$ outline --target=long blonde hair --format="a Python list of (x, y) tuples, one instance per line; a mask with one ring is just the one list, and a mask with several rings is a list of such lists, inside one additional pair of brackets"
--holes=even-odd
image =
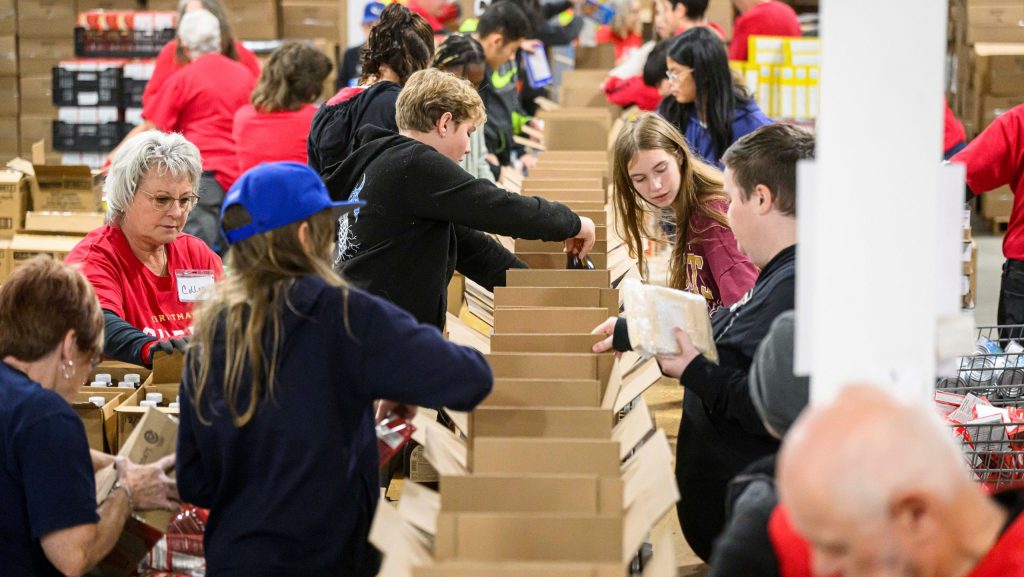
[(614, 188), (613, 196), (617, 213), (616, 230), (625, 240), (632, 258), (636, 258), (642, 274), (646, 279), (649, 271), (645, 260), (643, 242), (646, 215), (653, 214), (660, 220), (663, 212), (643, 200), (629, 176), (629, 165), (640, 150), (664, 150), (680, 162), (680, 185), (679, 192), (671, 208), (676, 227), (675, 241), (669, 266), (669, 282), (671, 287), (682, 290), (685, 286), (686, 245), (692, 235), (700, 235), (708, 230), (688, 230), (691, 217), (696, 213), (729, 229), (726, 214), (713, 207), (711, 203), (726, 201), (723, 189), (723, 178), (718, 170), (702, 161), (692, 153), (682, 134), (666, 120), (653, 113), (645, 113), (625, 125), (615, 141), (613, 166)]
[[(223, 382), (223, 397), (236, 427), (242, 427), (251, 420), (264, 396), (272, 399), (283, 340), (282, 319), (284, 306), (291, 307), (287, 294), (299, 276), (318, 276), (342, 292), (342, 302), (347, 304), (348, 286), (330, 265), (336, 221), (330, 209), (315, 214), (305, 220), (250, 237), (232, 245), (227, 262), (232, 274), (217, 284), (215, 297), (198, 305), (195, 314), (193, 345), (199, 350), (194, 352), (190, 366), (194, 387), (192, 392), (197, 416), (203, 424), (209, 424), (202, 414), (202, 402), (214, 363), (214, 344), (219, 332), (223, 329), (225, 352)], [(224, 212), (225, 229), (232, 230), (251, 221), (248, 212), (239, 205), (232, 205)], [(308, 223), (308, 250), (303, 247), (298, 232), (303, 221)], [(239, 398), (246, 370), (249, 370), (249, 399)], [(347, 306), (343, 311), (346, 329), (348, 329)], [(270, 359), (265, 358), (269, 341)]]

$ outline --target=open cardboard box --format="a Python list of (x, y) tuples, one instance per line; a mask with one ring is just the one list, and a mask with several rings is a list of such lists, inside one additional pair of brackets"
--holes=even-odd
[[(111, 388), (89, 387), (82, 387), (77, 395), (72, 407), (83, 423), (90, 448), (100, 452), (113, 453), (117, 446), (117, 422), (115, 408), (129, 396), (134, 393), (134, 390)], [(104, 401), (104, 407), (98, 407), (89, 401), (89, 397), (102, 397)]]
[(151, 369), (141, 366), (114, 360), (105, 360), (98, 365), (90, 374), (89, 383), (93, 382), (98, 374), (110, 374), (112, 382), (115, 386), (124, 379), (126, 374), (138, 374), (140, 378), (140, 383), (146, 381), (151, 373)]
[(605, 151), (580, 150), (572, 151), (548, 151), (538, 157), (538, 166), (546, 162), (557, 162), (561, 161), (572, 162), (589, 162), (596, 163), (603, 162), (607, 164), (609, 161), (609, 154)]
[[(546, 252), (538, 253), (520, 252), (515, 255), (531, 269), (554, 270), (565, 270), (567, 266), (567, 255), (563, 253), (550, 253)], [(607, 269), (607, 255), (602, 253), (594, 252), (587, 254), (596, 269)]]
[(469, 414), (469, 437), (472, 442), (484, 437), (518, 437), (600, 439), (610, 439), (614, 416), (611, 411), (600, 407), (596, 408), (501, 407), (488, 406), (478, 408)]
[[(119, 540), (113, 549), (94, 572), (105, 577), (125, 577), (134, 574), (141, 560), (166, 531), (172, 513), (164, 511), (138, 512), (129, 519)], [(178, 423), (168, 415), (153, 408), (145, 411), (131, 435), (126, 439), (118, 454), (137, 464), (149, 464), (175, 452)], [(117, 475), (112, 464), (96, 473), (97, 502), (101, 504), (113, 488)]]
[(567, 333), (588, 333), (608, 318), (608, 308), (509, 308), (500, 306), (495, 309), (495, 334), (512, 333), (556, 334)]
[(102, 226), (105, 221), (105, 214), (98, 212), (80, 212), (30, 211), (25, 214), (25, 229), (31, 231), (69, 234), (70, 235), (84, 235)]
[(550, 353), (575, 353), (580, 354), (592, 352), (593, 345), (604, 339), (605, 335), (596, 335), (587, 333), (567, 333), (538, 334), (528, 333), (504, 333), (492, 335), (489, 352)]
[(566, 407), (601, 407), (604, 393), (604, 385), (597, 379), (560, 380), (556, 379), (518, 379), (496, 378), (491, 393), (480, 406), (535, 406)]
[(32, 160), (15, 159), (7, 163), (7, 166), (26, 175), (29, 181), (33, 210), (38, 211), (83, 212), (98, 212), (101, 208), (102, 186), (102, 175), (97, 171), (93, 171), (87, 166), (57, 165), (46, 163), (45, 144), (42, 140), (32, 145)]
[(617, 289), (590, 287), (578, 288), (550, 286), (530, 287), (521, 286), (517, 287), (495, 287), (494, 296), (495, 309), (503, 308), (518, 307), (600, 308), (607, 309), (612, 317), (618, 314), (619, 306), (619, 293)]
[[(554, 242), (535, 240), (515, 239), (514, 244), (514, 254), (527, 253), (546, 253), (563, 254), (564, 258), (564, 242)], [(607, 254), (608, 250), (608, 240), (596, 241), (592, 253)]]
[(511, 269), (506, 272), (506, 287), (587, 287), (608, 289), (611, 284), (611, 277), (609, 271), (605, 270), (545, 270)]
[(148, 408), (140, 406), (140, 402), (146, 400), (146, 395), (150, 393), (159, 393), (163, 395), (163, 402), (156, 408), (160, 412), (171, 415), (178, 416), (180, 411), (176, 408), (168, 408), (169, 404), (175, 401), (179, 391), (179, 384), (165, 384), (157, 385), (143, 385), (132, 394), (126, 397), (115, 409), (117, 420), (117, 436), (119, 442), (124, 442), (132, 433), (148, 410)]
[(29, 205), (31, 188), (28, 177), (24, 173), (10, 169), (0, 171), (0, 238), (11, 239), (17, 230), (24, 228), (25, 215)]
[(523, 188), (523, 194), (528, 195), (532, 195), (534, 190), (582, 189), (599, 188), (604, 188), (603, 182), (608, 172), (606, 171), (598, 176), (587, 176), (575, 178), (546, 178), (536, 177), (532, 175), (524, 181)]
[(609, 382), (609, 377), (613, 374), (614, 358), (610, 355), (546, 353), (492, 353), (486, 356), (495, 378), (525, 378), (583, 380), (597, 379), (603, 382)]

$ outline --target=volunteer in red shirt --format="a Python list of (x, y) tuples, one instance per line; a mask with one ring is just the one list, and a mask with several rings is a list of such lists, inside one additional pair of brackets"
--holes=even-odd
[(204, 171), (201, 186), (200, 203), (186, 225), (185, 231), (198, 237), (216, 251), (220, 247), (218, 218), (224, 195), (239, 175), (235, 141), (232, 132), (235, 114), (248, 103), (256, 80), (247, 68), (219, 53), (220, 37), (219, 23), (211, 13), (201, 10), (187, 13), (181, 21), (178, 34), (192, 63), (168, 80), (152, 102), (150, 120), (157, 129), (167, 132), (180, 132), (201, 151)]
[(303, 42), (288, 42), (272, 53), (251, 97), (251, 104), (246, 105), (237, 112), (234, 119), (233, 138), (236, 146), (239, 174), (263, 162), (291, 161), (307, 164), (307, 140), (312, 120), (317, 110), (312, 104), (322, 94), (324, 83), (333, 66), (326, 55), (310, 44)]
[(701, 26), (707, 26), (716, 32), (721, 39), (725, 40), (727, 36), (722, 27), (715, 23), (707, 20), (705, 16), (709, 0), (655, 0), (655, 18), (654, 27), (659, 39), (670, 39), (694, 27)]
[(612, 4), (615, 10), (615, 16), (610, 24), (596, 29), (596, 42), (601, 43), (613, 43), (615, 47), (615, 60), (618, 64), (633, 51), (639, 48), (643, 43), (639, 28), (640, 24), (639, 17), (640, 5), (638, 0), (614, 0)]
[(445, 24), (457, 16), (457, 8), (454, 4), (450, 4), (444, 0), (408, 0), (405, 4), (408, 9), (414, 13), (418, 14), (426, 20), (435, 34), (443, 33)]
[(644, 255), (644, 231), (650, 216), (660, 217), (664, 212), (672, 212), (676, 226), (672, 257), (669, 266), (669, 286), (705, 297), (711, 315), (723, 306), (730, 306), (738, 301), (753, 287), (759, 271), (740, 250), (726, 218), (728, 203), (723, 191), (722, 174), (693, 155), (684, 138), (668, 121), (653, 113), (645, 113), (626, 125), (618, 135), (613, 151), (614, 198), (621, 229), (626, 232), (626, 242), (642, 271), (646, 271)]
[[(221, 35), (221, 54), (244, 65), (257, 77), (260, 73), (260, 63), (255, 54), (234, 38), (227, 12), (219, 0), (182, 0), (179, 4), (178, 21), (182, 19), (186, 13), (204, 9), (216, 16), (220, 25)], [(160, 90), (163, 85), (174, 73), (183, 68), (190, 62), (178, 40), (172, 40), (163, 47), (157, 56), (153, 73), (146, 86), (143, 98), (144, 114), (146, 105)]]
[(86, 236), (67, 256), (66, 263), (80, 263), (82, 271), (97, 293), (105, 320), (103, 354), (109, 358), (140, 365), (150, 365), (154, 350), (170, 352), (175, 348), (183, 349), (191, 332), (193, 304), (204, 296), (202, 289), (224, 274), (220, 258), (200, 240), (181, 231), (197, 201), (202, 170), (199, 150), (181, 135), (149, 131), (130, 139), (120, 148), (111, 165), (104, 187), (108, 203), (108, 223)]
[(789, 5), (777, 0), (733, 0), (733, 4), (741, 14), (734, 22), (733, 36), (729, 49), (729, 59), (736, 61), (746, 61), (748, 57), (748, 40), (751, 35), (766, 36), (799, 37), (803, 34), (795, 11)]
[(883, 388), (852, 385), (830, 402), (807, 410), (787, 436), (779, 455), (778, 480), (781, 499), (795, 527), (810, 542), (813, 574), (822, 576), (925, 575), (936, 577), (976, 577), (1024, 575), (1024, 491), (1016, 490), (990, 497), (971, 479), (953, 432), (936, 418), (930, 406), (904, 403)]
[(998, 117), (979, 135), (950, 160), (965, 164), (967, 187), (976, 195), (1007, 185), (1014, 191), (1014, 202), (1006, 235), (1003, 241), (1003, 253), (1006, 259), (1003, 269), (997, 316), (998, 325), (1024, 324), (1024, 138), (1024, 105), (1014, 108)]
[(944, 131), (943, 154), (944, 160), (949, 160), (966, 147), (966, 135), (962, 123), (958, 120), (949, 106), (947, 101), (944, 99), (945, 114), (944, 119)]

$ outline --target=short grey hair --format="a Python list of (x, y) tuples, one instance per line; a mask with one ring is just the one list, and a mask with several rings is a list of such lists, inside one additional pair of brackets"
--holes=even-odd
[(221, 40), (221, 25), (215, 14), (203, 9), (189, 12), (182, 17), (178, 25), (177, 36), (183, 47), (189, 50), (193, 59), (206, 54), (220, 53), (222, 49)]
[(166, 133), (155, 130), (151, 130), (139, 134), (122, 144), (112, 160), (103, 188), (107, 201), (107, 222), (117, 223), (124, 215), (133, 202), (139, 182), (155, 169), (161, 174), (169, 174), (173, 176), (187, 178), (192, 186), (192, 194), (198, 194), (202, 172), (202, 159), (198, 148), (178, 133)]

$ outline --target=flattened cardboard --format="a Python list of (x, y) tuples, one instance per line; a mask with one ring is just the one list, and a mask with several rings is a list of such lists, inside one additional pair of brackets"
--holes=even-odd
[(394, 506), (388, 503), (386, 499), (381, 498), (378, 503), (368, 538), (369, 542), (379, 549), (384, 555), (388, 563), (397, 564), (408, 570), (415, 566), (428, 566), (433, 564), (433, 559), (427, 542), (408, 521), (403, 518)]
[(485, 437), (474, 440), (474, 447), (470, 457), (470, 470), (475, 474), (504, 474), (508, 473), (531, 474), (592, 474), (610, 476), (619, 474), (619, 443), (611, 440), (577, 439), (521, 438)]
[(608, 318), (608, 308), (510, 308), (500, 307), (495, 310), (495, 334), (514, 333), (556, 334), (561, 333), (588, 333)]
[[(566, 270), (567, 258), (565, 253), (516, 253), (516, 256), (526, 264), (530, 269), (551, 270)], [(607, 269), (607, 255), (593, 252), (588, 255), (593, 263), (596, 269)]]
[(506, 272), (506, 286), (511, 287), (577, 287), (610, 288), (611, 279), (609, 271), (603, 270), (564, 270), (558, 271), (546, 270), (512, 269)]
[(596, 379), (606, 383), (611, 373), (615, 359), (609, 355), (545, 353), (492, 353), (486, 356), (495, 378), (581, 379), (587, 380)]
[(448, 339), (452, 342), (463, 346), (467, 346), (485, 354), (491, 352), (491, 339), (471, 327), (466, 323), (451, 313), (447, 313), (446, 318), (445, 332)]
[(153, 356), (153, 368), (149, 379), (147, 379), (146, 384), (179, 384), (185, 367), (185, 354), (177, 350), (170, 354), (159, 352)]
[(592, 515), (559, 513), (554, 514), (534, 513), (452, 513), (442, 512), (438, 520), (438, 531), (435, 544), (435, 555), (439, 562), (452, 559), (486, 561), (550, 561), (613, 562), (620, 561), (624, 537), (624, 526), (621, 514)]
[(620, 422), (616, 424), (612, 432), (612, 438), (620, 444), (620, 458), (625, 459), (644, 439), (655, 427), (646, 402), (640, 397), (637, 404)]
[(441, 494), (417, 483), (408, 483), (403, 485), (402, 495), (398, 507), (398, 512), (408, 523), (430, 535), (436, 534), (436, 521), (441, 508)]
[(481, 406), (540, 406), (563, 407), (601, 407), (603, 384), (597, 380), (508, 379), (495, 379), (491, 394), (484, 400)]
[(616, 395), (612, 409), (616, 411), (620, 410), (656, 383), (662, 376), (660, 368), (654, 359), (648, 359), (644, 364), (624, 377), (620, 388)]
[(554, 353), (568, 353), (583, 354), (592, 352), (593, 345), (604, 339), (605, 335), (581, 334), (544, 334), (518, 333), (506, 334), (494, 334), (491, 341), (491, 351), (496, 352)]
[(621, 513), (623, 509), (623, 483), (617, 476), (575, 475), (471, 475), (461, 476), (441, 477), (440, 490), (445, 512), (455, 513), (466, 512), (497, 512), (576, 513), (598, 514), (605, 513)]
[(613, 413), (599, 408), (503, 407), (489, 406), (478, 408), (470, 414), (469, 425), (471, 443), (483, 437), (515, 437), (608, 439), (612, 437)]

